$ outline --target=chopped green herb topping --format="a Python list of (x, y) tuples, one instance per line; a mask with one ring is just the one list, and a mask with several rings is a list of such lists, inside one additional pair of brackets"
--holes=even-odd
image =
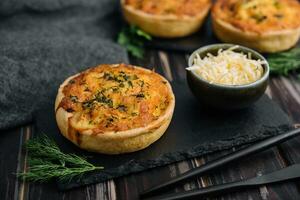
[(133, 88), (133, 85), (132, 81), (128, 81), (128, 85)]
[(257, 21), (255, 22), (257, 23), (261, 23), (268, 18), (267, 17), (267, 16), (261, 14), (258, 14), (250, 16)]
[(75, 111), (71, 108), (67, 108), (67, 110), (65, 111), (69, 112), (73, 112)]
[(130, 116), (137, 116), (138, 114), (134, 112), (130, 114), (132, 115)]
[(126, 112), (127, 111), (127, 107), (125, 105), (120, 104), (120, 106), (119, 104), (117, 108), (119, 111)]
[(78, 101), (78, 97), (76, 96), (70, 95), (70, 99), (73, 103), (77, 103)]
[(142, 93), (140, 93), (135, 96), (138, 98), (144, 98), (146, 96)]
[(280, 8), (280, 4), (278, 0), (274, 0), (274, 5), (278, 10)]
[(82, 105), (84, 109), (88, 109), (93, 107), (94, 103), (94, 102), (98, 102), (106, 105), (111, 108), (113, 108), (113, 103), (112, 99), (108, 98), (110, 97), (105, 96), (104, 92), (106, 89), (103, 90), (97, 93), (93, 99), (83, 102)]
[(281, 14), (274, 14), (274, 18), (275, 17), (279, 19), (283, 18), (283, 15)]
[(90, 101), (83, 102), (82, 105), (84, 109), (89, 109), (93, 107), (93, 100), (88, 100)]
[(96, 95), (95, 100), (96, 101), (100, 103), (107, 104), (111, 109), (113, 106), (113, 101), (111, 99), (104, 95), (102, 91), (100, 92)]

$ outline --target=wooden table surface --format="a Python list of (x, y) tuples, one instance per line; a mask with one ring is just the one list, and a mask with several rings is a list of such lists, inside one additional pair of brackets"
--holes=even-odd
[[(139, 192), (152, 186), (167, 180), (202, 164), (229, 152), (218, 152), (202, 157), (181, 162), (120, 178), (103, 183), (96, 184), (64, 192), (59, 191), (54, 183), (39, 184), (24, 182), (16, 178), (15, 174), (19, 172), (23, 172), (26, 168), (27, 155), (22, 148), (23, 143), (34, 135), (31, 125), (27, 125), (13, 130), (9, 130), (1, 133), (0, 146), (0, 200), (20, 199), (63, 200), (105, 200), (122, 199), (133, 200), (138, 199)], [(174, 191), (180, 191), (194, 189), (227, 182), (235, 181), (255, 176), (261, 174), (268, 173), (295, 163), (300, 163), (300, 137), (291, 140), (271, 149), (225, 166), (220, 170), (212, 174), (202, 177), (195, 178), (193, 181), (175, 189)], [(278, 103), (283, 110), (287, 113), (296, 125), (300, 122), (300, 83), (295, 76), (285, 77), (272, 77), (270, 81), (269, 87), (266, 92), (268, 96)], [(156, 71), (164, 76), (171, 81), (185, 81), (185, 71), (188, 55), (176, 52), (170, 52), (151, 50), (147, 50), (145, 57), (140, 60), (131, 58), (131, 63), (142, 66), (155, 67)], [(300, 200), (300, 181), (295, 181), (240, 191), (209, 199), (236, 200), (248, 199), (251, 200), (261, 199), (282, 200)]]

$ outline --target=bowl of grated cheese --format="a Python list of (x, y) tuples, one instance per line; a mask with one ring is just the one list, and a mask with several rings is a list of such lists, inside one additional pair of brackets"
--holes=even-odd
[(192, 92), (199, 100), (203, 104), (216, 108), (224, 109), (228, 110), (244, 108), (249, 106), (258, 100), (264, 93), (268, 85), (269, 73), (269, 66), (267, 60), (259, 53), (251, 49), (242, 46), (231, 44), (216, 44), (203, 47), (193, 52), (189, 58), (188, 68), (186, 68), (188, 84)]

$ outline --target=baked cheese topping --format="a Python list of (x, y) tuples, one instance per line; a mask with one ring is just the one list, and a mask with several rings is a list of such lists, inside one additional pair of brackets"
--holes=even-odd
[(173, 14), (171, 15), (181, 16), (185, 15), (190, 16), (195, 16), (200, 13), (201, 10), (205, 9), (209, 4), (210, 6), (210, 0), (125, 0), (125, 5), (129, 5), (138, 10), (140, 10), (144, 12), (149, 14), (160, 15), (168, 15)]
[(251, 54), (246, 55), (232, 51), (239, 46), (235, 46), (224, 51), (220, 49), (217, 56), (213, 56), (212, 54), (209, 54), (205, 57), (203, 59), (197, 54), (192, 67), (187, 68), (187, 70), (191, 70), (196, 72), (202, 78), (207, 81), (214, 84), (231, 85), (242, 85), (249, 84), (256, 81), (261, 78), (264, 72), (262, 65), (266, 63), (260, 60), (255, 60), (251, 59)]
[(65, 96), (62, 100), (59, 106), (63, 108), (74, 115), (69, 121), (74, 128), (78, 130), (92, 129), (94, 133), (102, 133), (106, 131), (123, 131), (146, 126), (150, 123), (159, 118), (166, 110), (173, 97), (167, 82), (164, 78), (154, 72), (123, 64), (115, 65), (103, 65), (84, 71), (78, 76), (70, 80), (68, 84), (62, 89)]
[(295, 29), (300, 27), (300, 3), (296, 0), (218, 0), (213, 8), (213, 12), (214, 17), (223, 20), (244, 31), (254, 32), (259, 33), (263, 33), (267, 31), (278, 31), (286, 29)]

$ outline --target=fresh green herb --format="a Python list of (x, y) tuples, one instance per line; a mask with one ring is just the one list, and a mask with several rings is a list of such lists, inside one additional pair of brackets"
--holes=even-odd
[(148, 40), (149, 41), (153, 38), (148, 34), (140, 29), (136, 26), (132, 25), (129, 26), (122, 29), (118, 36), (117, 42), (121, 45), (125, 47), (130, 54), (138, 58), (143, 58), (144, 52), (144, 42)]
[(268, 60), (270, 67), (270, 72), (274, 74), (283, 75), (287, 76), (289, 72), (296, 70), (300, 68), (300, 48), (298, 47), (288, 51), (279, 53), (271, 54), (268, 56)]
[(56, 178), (60, 181), (69, 181), (75, 177), (80, 178), (84, 173), (93, 171), (103, 169), (103, 167), (94, 166), (94, 165), (90, 163), (84, 158), (78, 156), (74, 154), (66, 154), (61, 151), (55, 142), (44, 135), (44, 136), (38, 138), (30, 139), (25, 145), (26, 150), (28, 151), (29, 157), (28, 161), (29, 165), (28, 168), (28, 172), (18, 174), (18, 176), (25, 180), (29, 181), (38, 182), (44, 182), (49, 181)]

